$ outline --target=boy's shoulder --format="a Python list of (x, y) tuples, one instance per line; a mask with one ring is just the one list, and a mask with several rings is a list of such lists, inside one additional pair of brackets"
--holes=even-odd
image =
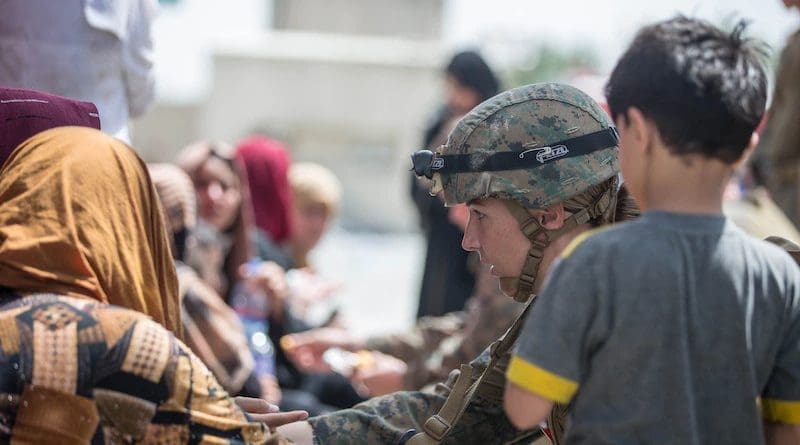
[(778, 268), (782, 271), (789, 271), (800, 275), (800, 270), (798, 270), (798, 262), (787, 250), (773, 243), (743, 234), (742, 235), (749, 248), (749, 254), (755, 256), (760, 257), (765, 263)]
[(632, 245), (639, 245), (651, 238), (646, 228), (642, 228), (638, 221), (631, 221), (627, 222), (602, 226), (584, 232), (573, 239), (561, 253), (561, 258), (566, 258), (572, 256), (590, 255), (594, 256), (601, 252), (609, 252)]

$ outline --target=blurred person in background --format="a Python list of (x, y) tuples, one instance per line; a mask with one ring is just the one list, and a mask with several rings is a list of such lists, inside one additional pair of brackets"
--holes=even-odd
[(309, 254), (317, 245), (329, 228), (334, 217), (338, 211), (341, 199), (341, 185), (337, 177), (328, 169), (318, 164), (306, 162), (292, 165), (288, 174), (288, 179), (294, 198), (294, 203), (292, 207), (291, 227), (290, 234), (285, 244), (293, 260), (292, 268), (313, 268), (308, 259)]
[[(291, 208), (291, 228), (289, 237), (282, 247), (291, 258), (291, 265), (287, 275), (290, 294), (289, 300), (295, 314), (305, 319), (310, 325), (329, 324), (336, 321), (338, 312), (335, 308), (331, 310), (333, 294), (340, 288), (341, 284), (322, 275), (310, 261), (309, 256), (329, 229), (339, 209), (341, 198), (341, 185), (337, 177), (328, 169), (320, 164), (305, 162), (292, 164), (288, 176), (293, 196), (293, 204)], [(319, 312), (328, 308), (328, 313)]]
[[(269, 343), (269, 319), (276, 313), (281, 314), (287, 292), (284, 271), (274, 263), (260, 261), (251, 254), (255, 249), (252, 242), (254, 230), (246, 179), (238, 161), (234, 158), (232, 146), (222, 143), (197, 142), (184, 149), (178, 156), (178, 165), (187, 173), (193, 184), (197, 202), (199, 220), (186, 246), (185, 263), (195, 271), (200, 280), (208, 285), (230, 305), (247, 294), (246, 301), (256, 303), (263, 311), (250, 320), (249, 314), (237, 313), (244, 325), (248, 343), (256, 363), (255, 375), (248, 378), (243, 389), (244, 393), (252, 395), (258, 394), (277, 402), (281, 397), (276, 381), (274, 361), (274, 345)], [(238, 311), (243, 308), (233, 307)], [(251, 294), (254, 300), (248, 299)]]
[(252, 216), (246, 186), (240, 179), (240, 173), (233, 155), (232, 147), (224, 143), (214, 143), (202, 141), (190, 145), (182, 150), (177, 157), (177, 165), (187, 173), (194, 184), (197, 200), (199, 221), (194, 234), (194, 241), (188, 248), (186, 262), (197, 271), (200, 277), (228, 301), (232, 289), (241, 278), (240, 267), (253, 257), (254, 249), (250, 240), (253, 229)]
[[(470, 255), (460, 247), (462, 231), (448, 220), (448, 214), (440, 198), (430, 196), (427, 183), (411, 175), (411, 197), (419, 213), (420, 222), (427, 244), (417, 315), (417, 319), (426, 315), (439, 316), (462, 309), (473, 290), (475, 279), (472, 269), (468, 265)], [(452, 57), (445, 70), (446, 104), (441, 107), (432, 123), (424, 133), (423, 147), (435, 150), (446, 141), (447, 136), (457, 121), (474, 107), (497, 93), (499, 89), (499, 81), (482, 57), (475, 51), (463, 51)]]
[[(222, 443), (280, 443), (279, 438), (267, 429), (283, 422), (305, 417), (305, 413), (268, 414), (270, 407), (253, 399), (243, 404), (259, 410), (246, 415), (193, 353), (180, 342), (181, 332), (177, 280), (157, 195), (141, 159), (125, 144), (92, 128), (62, 127), (40, 133), (22, 142), (0, 170), (0, 240), (0, 319), (7, 402), (0, 417), (3, 440), (17, 443), (61, 443), (118, 442), (124, 440), (186, 442), (191, 436)], [(92, 169), (85, 168), (87, 158), (92, 158)]]
[(187, 174), (176, 166), (169, 164), (149, 164), (148, 169), (161, 203), (178, 277), (178, 287), (181, 304), (181, 319), (186, 343), (210, 369), (224, 389), (231, 394), (263, 398), (273, 404), (280, 403), (280, 390), (274, 376), (266, 376), (268, 380), (262, 386), (254, 372), (254, 361), (243, 326), (237, 315), (213, 289), (200, 279), (196, 272), (183, 262), (187, 243), (192, 243), (192, 235), (196, 222), (196, 203), (193, 184)]
[(258, 256), (263, 259), (275, 262), (285, 270), (294, 267), (294, 262), (283, 246), (289, 240), (292, 227), (292, 219), (293, 197), (288, 178), (289, 169), (292, 163), (291, 156), (286, 146), (277, 140), (263, 136), (257, 135), (245, 139), (238, 144), (235, 150), (235, 156), (241, 168), (240, 175), (250, 194), (255, 227), (251, 235)]
[(35, 89), (96, 104), (101, 116), (102, 131), (130, 143), (129, 119), (142, 115), (154, 99), (155, 88), (151, 26), (157, 12), (157, 0), (60, 0), (56, 5), (48, 0), (3, 0), (0, 19), (0, 86)]
[[(290, 153), (284, 144), (276, 140), (261, 136), (254, 136), (246, 139), (237, 146), (236, 157), (242, 167), (254, 213), (255, 228), (250, 235), (257, 255), (260, 259), (274, 262), (290, 273), (291, 283), (290, 296), (287, 301), (291, 308), (282, 308), (284, 312), (291, 310), (295, 316), (304, 316), (309, 305), (328, 296), (336, 287), (333, 283), (321, 281), (308, 261), (309, 254), (317, 245), (329, 226), (338, 209), (341, 191), (340, 183), (333, 173), (321, 165), (310, 163), (292, 164)], [(282, 314), (275, 313), (279, 323)]]
[[(800, 86), (797, 81), (800, 77), (800, 29), (790, 36), (781, 55), (772, 102), (767, 114), (768, 120), (760, 145), (766, 164), (765, 171), (766, 185), (776, 202), (795, 226), (800, 225), (800, 124)], [(800, 7), (800, 0), (782, 0), (786, 7), (792, 12)]]
[[(328, 224), (327, 203), (322, 215), (312, 215), (309, 219), (304, 213), (309, 212), (308, 207), (317, 212), (316, 201), (330, 191), (311, 193), (315, 180), (304, 177), (302, 165), (297, 182), (302, 183), (300, 197), (301, 207), (295, 207), (295, 198), (290, 181), (291, 156), (284, 144), (263, 136), (252, 136), (241, 142), (235, 150), (236, 162), (242, 166), (240, 181), (247, 185), (245, 193), (251, 197), (255, 215), (256, 228), (251, 233), (251, 238), (261, 259), (272, 261), (288, 269), (307, 263), (307, 253), (315, 246)], [(296, 314), (291, 300), (292, 296), (288, 287), (284, 297), (271, 300), (268, 323), (270, 340), (276, 346), (275, 371), (283, 395), (281, 407), (288, 410), (301, 409), (320, 414), (351, 406), (363, 400), (347, 379), (336, 373), (306, 373), (296, 368), (288, 359), (278, 340), (285, 335), (305, 331), (313, 327)], [(306, 284), (295, 282), (296, 287), (310, 289), (311, 274), (297, 277)], [(319, 173), (319, 168), (312, 168), (312, 172)], [(324, 201), (329, 202), (332, 198), (326, 197)], [(299, 233), (292, 233), (297, 228)]]

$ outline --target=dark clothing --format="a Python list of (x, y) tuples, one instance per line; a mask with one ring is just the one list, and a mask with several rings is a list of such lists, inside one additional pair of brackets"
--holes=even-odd
[[(475, 284), (475, 276), (468, 266), (469, 253), (461, 248), (462, 231), (448, 220), (448, 210), (440, 198), (429, 196), (428, 187), (411, 175), (410, 179), (410, 195), (419, 213), (420, 222), (427, 244), (424, 269), (421, 285), (417, 315), (417, 319), (427, 316), (440, 316), (463, 309), (468, 298), (472, 295)], [(424, 146), (432, 148), (445, 141), (450, 125), (456, 119), (445, 107), (437, 112), (436, 117), (424, 134)]]
[[(475, 284), (474, 271), (468, 267), (469, 254), (461, 248), (462, 231), (448, 220), (448, 212), (440, 198), (430, 197), (428, 190), (412, 174), (410, 193), (413, 201), (419, 212), (421, 225), (427, 241), (427, 248), (417, 314), (417, 319), (426, 316), (440, 316), (463, 309), (468, 298), (472, 295)], [(444, 71), (461, 86), (470, 89), (477, 94), (479, 103), (497, 94), (500, 87), (498, 78), (478, 52), (468, 50), (455, 54)], [(423, 135), (423, 147), (433, 150), (447, 141), (447, 137), (456, 120), (467, 110), (455, 110), (442, 105)]]
[(270, 238), (269, 234), (260, 229), (255, 229), (253, 237), (257, 255), (261, 260), (274, 262), (287, 271), (296, 267), (295, 261), (287, 251), (282, 248)]
[(472, 294), (476, 279), (468, 266), (469, 253), (461, 249), (462, 232), (448, 220), (447, 210), (439, 198), (430, 196), (425, 188), (420, 187), (416, 179), (412, 178), (412, 196), (419, 211), (427, 244), (425, 263), (420, 293), (417, 318), (428, 316), (439, 316), (462, 310), (467, 300)]

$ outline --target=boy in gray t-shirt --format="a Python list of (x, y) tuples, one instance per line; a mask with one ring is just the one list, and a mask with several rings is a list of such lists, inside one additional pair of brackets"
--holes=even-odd
[(705, 22), (680, 17), (643, 28), (611, 74), (607, 90), (609, 106), (621, 135), (621, 167), (627, 186), (645, 213), (639, 220), (575, 240), (564, 252), (528, 319), (508, 371), (505, 407), (511, 421), (521, 429), (539, 423), (555, 402), (572, 402), (566, 440), (568, 444), (717, 444), (800, 443), (800, 270), (788, 255), (775, 246), (750, 238), (721, 215), (722, 191), (734, 169), (758, 142), (754, 131), (763, 113), (766, 100), (766, 76), (757, 43), (743, 38), (743, 24), (729, 35)]

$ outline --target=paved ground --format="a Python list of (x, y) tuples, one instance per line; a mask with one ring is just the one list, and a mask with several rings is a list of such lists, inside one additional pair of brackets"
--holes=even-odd
[(336, 297), (344, 315), (355, 333), (360, 334), (384, 333), (402, 331), (412, 326), (416, 309), (424, 250), (424, 240), (420, 234), (389, 234), (357, 233), (334, 229), (324, 238), (312, 257), (312, 261), (323, 276), (339, 279), (345, 285)]

